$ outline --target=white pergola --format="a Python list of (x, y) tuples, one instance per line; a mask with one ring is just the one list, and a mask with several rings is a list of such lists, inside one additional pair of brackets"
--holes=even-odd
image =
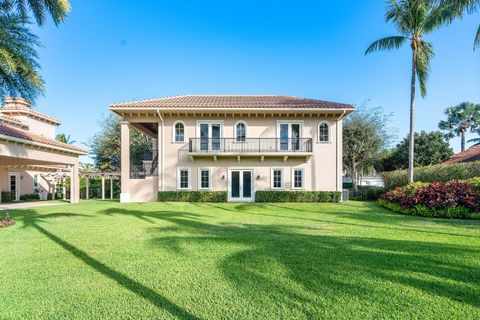
[(119, 180), (121, 176), (122, 175), (118, 172), (81, 172), (79, 173), (80, 177), (85, 177), (86, 181), (86, 193), (85, 197), (88, 201), (89, 197), (89, 185), (90, 179), (94, 179), (101, 178), (102, 183), (101, 184), (101, 190), (102, 200), (106, 200), (105, 189), (105, 181), (108, 179), (110, 182), (110, 199), (113, 200), (113, 180)]

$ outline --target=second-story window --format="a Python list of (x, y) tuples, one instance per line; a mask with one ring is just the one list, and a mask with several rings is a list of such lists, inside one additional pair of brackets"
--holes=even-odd
[(236, 124), (235, 133), (236, 131), (236, 141), (239, 142), (245, 142), (246, 140), (246, 124), (242, 122), (240, 122)]
[(329, 142), (329, 127), (328, 123), (324, 122), (323, 122), (319, 124), (318, 137), (318, 141), (321, 142)]
[(174, 142), (184, 142), (185, 140), (185, 128), (183, 123), (181, 122), (177, 122), (174, 126)]

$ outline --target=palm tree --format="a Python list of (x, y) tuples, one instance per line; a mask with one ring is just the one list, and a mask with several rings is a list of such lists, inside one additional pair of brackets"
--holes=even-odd
[(32, 100), (39, 94), (43, 92), (43, 82), (38, 72), (39, 67), (36, 49), (40, 44), (37, 37), (31, 33), (26, 24), (28, 20), (17, 14), (0, 14), (0, 96), (20, 96)]
[[(480, 0), (439, 0), (440, 3), (444, 2), (452, 6), (461, 13), (464, 12), (471, 14), (477, 12), (480, 8)], [(480, 24), (477, 30), (474, 42), (474, 49), (480, 47)], [(461, 15), (457, 15), (458, 18)]]
[(38, 25), (42, 26), (45, 22), (48, 15), (50, 15), (56, 25), (64, 21), (71, 7), (69, 0), (0, 0), (0, 12), (14, 13), (15, 12), (25, 19), (29, 18), (29, 13), (31, 12)]
[(75, 140), (71, 140), (71, 136), (69, 134), (68, 136), (64, 133), (60, 133), (62, 134), (57, 134), (55, 139), (60, 142), (67, 144), (72, 144), (76, 142)]
[(80, 163), (80, 171), (85, 172), (95, 172), (96, 170), (93, 164), (89, 163), (82, 163), (84, 162)]
[(453, 107), (449, 107), (444, 111), (447, 116), (447, 121), (440, 121), (439, 126), (440, 130), (446, 131), (445, 136), (446, 139), (450, 139), (456, 136), (461, 136), (461, 151), (465, 151), (465, 136), (467, 131), (469, 130), (473, 132), (477, 131), (480, 125), (480, 105), (469, 102), (465, 102)]
[(430, 69), (430, 62), (434, 54), (432, 44), (423, 40), (424, 36), (436, 30), (442, 26), (452, 21), (458, 14), (454, 7), (446, 3), (435, 4), (434, 1), (424, 0), (390, 0), (387, 5), (386, 14), (386, 20), (393, 23), (397, 29), (400, 35), (387, 37), (378, 40), (372, 43), (367, 49), (365, 54), (380, 50), (389, 50), (398, 49), (403, 45), (408, 42), (412, 51), (411, 57), (412, 61), (411, 67), (410, 100), (409, 155), (408, 179), (409, 183), (413, 182), (414, 154), (414, 108), (416, 84), (418, 80), (422, 97), (425, 97), (427, 93), (426, 84)]

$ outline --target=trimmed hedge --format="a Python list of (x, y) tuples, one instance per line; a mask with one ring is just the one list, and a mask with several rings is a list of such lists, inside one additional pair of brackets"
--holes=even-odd
[(255, 201), (258, 202), (340, 202), (342, 198), (342, 192), (334, 192), (312, 191), (257, 191), (255, 194)]
[[(457, 164), (439, 165), (414, 168), (414, 175), (415, 181), (430, 182), (447, 182), (451, 180), (464, 180), (480, 176), (480, 161), (478, 162), (461, 163)], [(399, 171), (384, 172), (380, 173), (384, 181), (386, 191), (387, 190), (391, 190), (397, 187), (402, 187), (408, 184), (407, 174), (407, 170), (397, 170)]]
[(350, 194), (350, 200), (354, 200), (361, 201), (369, 200), (374, 201), (372, 200), (377, 200), (385, 193), (385, 189), (383, 187), (375, 186), (357, 186), (357, 190), (351, 189), (349, 190)]
[(13, 201), (12, 196), (11, 198), (11, 193), (9, 192), (1, 192), (1, 202), (4, 203), (8, 203)]
[(25, 201), (27, 201), (40, 200), (40, 196), (37, 194), (25, 194), (20, 196), (20, 200)]
[(227, 192), (215, 191), (165, 191), (158, 193), (158, 201), (183, 202), (227, 202)]

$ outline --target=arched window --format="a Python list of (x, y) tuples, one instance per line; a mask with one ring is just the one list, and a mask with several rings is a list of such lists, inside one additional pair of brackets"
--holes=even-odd
[(235, 127), (235, 133), (236, 141), (239, 142), (245, 142), (246, 140), (246, 124), (243, 122), (238, 122)]
[(185, 140), (185, 128), (183, 123), (181, 122), (176, 122), (174, 126), (174, 142), (184, 142)]
[(318, 141), (321, 142), (329, 142), (329, 127), (328, 123), (324, 122), (323, 122), (319, 124), (318, 135)]

